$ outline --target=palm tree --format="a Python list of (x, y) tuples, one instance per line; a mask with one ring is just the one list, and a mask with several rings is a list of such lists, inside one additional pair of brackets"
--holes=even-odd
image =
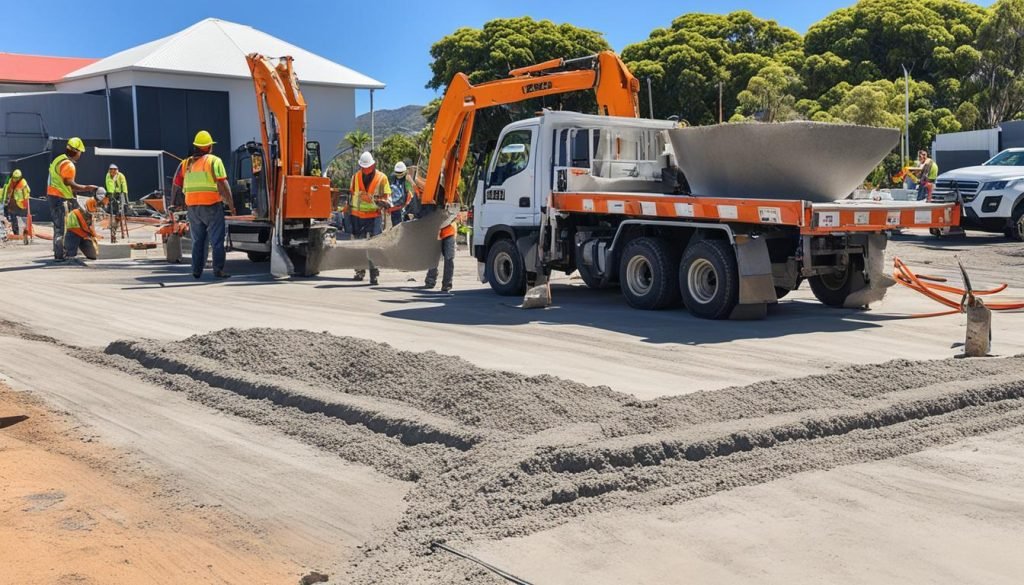
[(350, 132), (345, 135), (342, 142), (338, 146), (339, 150), (351, 148), (352, 152), (353, 168), (356, 166), (356, 162), (360, 154), (364, 151), (371, 140), (370, 134), (362, 130), (357, 129)]

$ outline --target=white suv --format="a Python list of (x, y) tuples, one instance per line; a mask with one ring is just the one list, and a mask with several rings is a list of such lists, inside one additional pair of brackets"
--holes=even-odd
[(962, 227), (989, 232), (1003, 232), (1008, 238), (1024, 242), (1024, 148), (1012, 148), (1003, 151), (982, 165), (957, 169), (940, 175), (937, 179), (933, 194), (933, 200), (939, 202), (954, 201), (958, 191), (963, 200)]

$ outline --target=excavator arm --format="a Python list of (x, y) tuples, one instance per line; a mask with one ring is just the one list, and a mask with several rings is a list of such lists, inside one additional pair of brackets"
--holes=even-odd
[(330, 213), (329, 180), (318, 177), (306, 177), (306, 115), (307, 105), (299, 87), (298, 81), (292, 66), (292, 57), (278, 58), (276, 65), (267, 57), (253, 52), (246, 57), (252, 76), (259, 114), (262, 146), (268, 163), (265, 172), (271, 219), (276, 218), (280, 207), (284, 219), (325, 219)]
[(478, 110), (546, 96), (591, 89), (595, 90), (600, 114), (627, 117), (638, 117), (639, 82), (614, 52), (605, 51), (595, 55), (572, 60), (558, 59), (510, 71), (510, 77), (473, 86), (465, 74), (458, 73), (449, 85), (441, 104), (434, 128), (426, 177), (421, 196), (424, 205), (449, 204), (454, 201), (462, 167), (465, 163), (472, 135), (475, 114)]

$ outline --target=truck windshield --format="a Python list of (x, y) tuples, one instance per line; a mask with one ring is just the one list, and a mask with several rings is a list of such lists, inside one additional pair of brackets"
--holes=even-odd
[(983, 165), (985, 166), (1024, 166), (1024, 151), (1005, 151), (1000, 153)]

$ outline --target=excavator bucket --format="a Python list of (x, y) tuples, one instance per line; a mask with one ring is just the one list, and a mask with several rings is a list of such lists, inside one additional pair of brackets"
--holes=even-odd
[(368, 261), (372, 261), (377, 268), (388, 268), (409, 271), (425, 270), (436, 267), (440, 258), (441, 248), (438, 236), (440, 229), (452, 221), (456, 215), (444, 209), (438, 209), (419, 219), (402, 223), (373, 238), (339, 241), (324, 249), (320, 265), (321, 271), (351, 268), (355, 269), (366, 268)]

